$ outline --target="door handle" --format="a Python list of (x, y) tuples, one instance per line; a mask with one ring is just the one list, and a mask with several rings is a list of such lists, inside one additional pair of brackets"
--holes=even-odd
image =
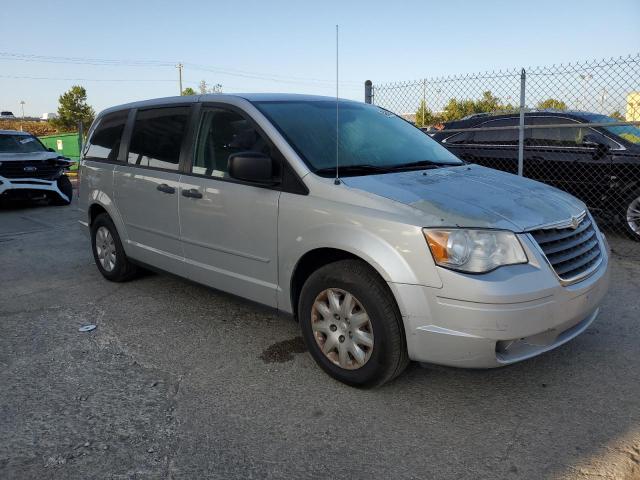
[(190, 189), (183, 189), (182, 191), (182, 195), (189, 198), (193, 198), (198, 199), (203, 198), (203, 196), (201, 192), (194, 188)]
[(164, 193), (173, 194), (175, 193), (175, 188), (164, 183), (163, 184), (159, 184), (156, 189)]

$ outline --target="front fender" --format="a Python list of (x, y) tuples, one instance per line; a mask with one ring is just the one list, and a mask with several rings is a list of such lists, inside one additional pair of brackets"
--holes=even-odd
[(440, 288), (442, 284), (420, 227), (403, 223), (388, 215), (382, 214), (376, 215), (371, 209), (345, 205), (340, 203), (306, 197), (298, 197), (290, 203), (284, 194), (280, 201), (278, 254), (279, 262), (279, 308), (288, 312), (292, 311), (290, 292), (291, 279), (299, 260), (308, 252), (322, 248), (330, 248), (344, 251), (362, 259), (374, 268), (386, 282), (422, 285)]

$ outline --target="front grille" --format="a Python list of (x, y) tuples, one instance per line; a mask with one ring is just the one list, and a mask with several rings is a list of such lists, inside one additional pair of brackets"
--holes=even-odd
[(558, 276), (561, 280), (569, 282), (577, 281), (589, 273), (601, 260), (602, 254), (596, 231), (590, 217), (586, 215), (577, 228), (559, 228), (543, 229), (530, 232), (532, 236), (538, 244)]
[(40, 161), (5, 161), (0, 164), (0, 176), (7, 178), (27, 178), (52, 179), (56, 177), (61, 168), (60, 166), (48, 162)]

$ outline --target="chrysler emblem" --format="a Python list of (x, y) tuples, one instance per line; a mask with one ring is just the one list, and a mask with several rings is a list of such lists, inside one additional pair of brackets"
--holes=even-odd
[(571, 219), (571, 227), (572, 229), (576, 229), (579, 226), (580, 222), (580, 218), (575, 216), (574, 215)]
[(35, 172), (37, 169), (37, 167), (33, 166), (26, 166), (22, 169), (26, 172)]

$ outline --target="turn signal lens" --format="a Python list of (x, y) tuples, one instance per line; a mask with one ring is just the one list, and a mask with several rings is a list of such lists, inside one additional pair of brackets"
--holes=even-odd
[(449, 233), (448, 231), (426, 231), (425, 229), (424, 234), (433, 256), (436, 263), (444, 263), (448, 261), (447, 245)]

